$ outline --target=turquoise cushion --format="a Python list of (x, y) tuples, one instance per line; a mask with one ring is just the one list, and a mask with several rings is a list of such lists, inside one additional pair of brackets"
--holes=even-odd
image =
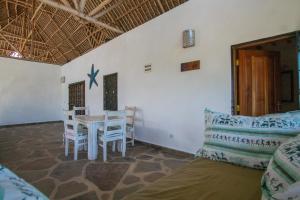
[(272, 155), (279, 146), (288, 139), (297, 135), (300, 131), (300, 119), (293, 117), (284, 115), (256, 117), (238, 116), (233, 116), (229, 114), (214, 112), (207, 109), (205, 111), (205, 138), (203, 147), (198, 151), (196, 155), (214, 160), (218, 160), (258, 169), (265, 169), (270, 161)]
[(48, 200), (48, 198), (43, 194), (36, 189), (36, 188), (29, 184), (27, 182), (20, 178), (8, 169), (1, 165), (0, 166), (0, 199), (7, 200)]
[(269, 164), (267, 169), (262, 178), (262, 200), (274, 200), (278, 199), (295, 200), (300, 200), (300, 138), (299, 136), (289, 140), (280, 146), (276, 151)]

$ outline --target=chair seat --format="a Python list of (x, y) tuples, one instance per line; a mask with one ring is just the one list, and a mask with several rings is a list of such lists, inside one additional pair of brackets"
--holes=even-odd
[(73, 139), (71, 138), (76, 138), (80, 137), (81, 138), (85, 138), (86, 137), (87, 139), (88, 133), (86, 132), (79, 132), (78, 130), (78, 134), (76, 134), (69, 132), (66, 133), (66, 137), (70, 138)]
[(78, 127), (78, 131), (81, 132), (88, 133), (88, 128), (85, 126), (81, 124), (79, 124)]
[(128, 123), (127, 122), (126, 127), (133, 128), (133, 124)]
[[(121, 140), (123, 135), (120, 133), (115, 133), (107, 135), (105, 139), (108, 140), (119, 138), (120, 138)], [(104, 134), (104, 131), (100, 130), (97, 131), (98, 135), (98, 140), (99, 140), (103, 141), (104, 137), (103, 138)]]
[[(108, 131), (111, 131), (121, 129), (121, 127), (119, 126), (111, 126), (113, 127), (108, 127)], [(97, 130), (99, 131), (104, 132), (103, 127), (102, 127)]]

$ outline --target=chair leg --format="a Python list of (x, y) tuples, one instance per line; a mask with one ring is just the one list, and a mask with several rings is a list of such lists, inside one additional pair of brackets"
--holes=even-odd
[(116, 143), (117, 142), (113, 141), (112, 150), (114, 153), (116, 150)]
[(88, 147), (87, 140), (85, 140), (84, 149), (86, 152), (88, 149)]
[(107, 145), (106, 141), (103, 141), (103, 161), (106, 162), (107, 158)]
[(131, 137), (132, 135), (132, 140), (131, 143), (132, 141), (132, 146), (134, 146), (135, 136), (135, 132), (133, 128), (132, 132)]
[(124, 137), (122, 143), (122, 157), (125, 157), (126, 147), (126, 137)]
[(78, 142), (76, 139), (74, 142), (74, 160), (77, 160), (78, 158)]
[(68, 156), (69, 150), (69, 139), (65, 138), (65, 156)]

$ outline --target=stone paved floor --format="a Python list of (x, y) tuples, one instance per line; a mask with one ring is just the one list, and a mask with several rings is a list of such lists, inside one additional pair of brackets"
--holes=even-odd
[(175, 170), (191, 161), (192, 157), (191, 155), (141, 143), (137, 143), (134, 147), (127, 147), (126, 158), (122, 158), (119, 153), (108, 152), (108, 162), (104, 163), (99, 149), (99, 157), (97, 161), (88, 161), (86, 152), (79, 152), (79, 161), (73, 161), (72, 149), (69, 157), (65, 157), (62, 143), (63, 123), (56, 123), (54, 124), (44, 124), (4, 128), (0, 128), (0, 163), (8, 167), (18, 175), (36, 187), (51, 199), (95, 200), (99, 199), (104, 200), (116, 200), (124, 198), (127, 195), (134, 192), (164, 176), (171, 174)]

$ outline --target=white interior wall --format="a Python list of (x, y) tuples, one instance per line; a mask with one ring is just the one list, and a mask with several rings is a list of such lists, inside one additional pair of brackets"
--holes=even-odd
[(27, 61), (0, 57), (0, 125), (6, 125), (27, 123), (51, 121), (61, 120), (62, 113), (60, 75), (60, 66)]
[[(263, 38), (294, 31), (300, 29), (300, 0), (294, 0), (283, 1), (279, 0), (229, 0), (225, 1), (219, 0), (191, 0), (186, 3), (123, 35), (78, 58), (63, 66), (62, 75), (66, 76), (66, 84), (62, 84), (64, 106), (67, 107), (68, 97), (68, 84), (86, 79), (86, 103), (89, 107), (92, 114), (98, 114), (102, 112), (103, 104), (103, 75), (118, 72), (119, 110), (126, 105), (133, 105), (139, 107), (137, 130), (137, 138), (144, 141), (184, 151), (193, 153), (202, 145), (203, 139), (204, 120), (203, 111), (205, 107), (224, 112), (231, 112), (231, 45)], [(182, 49), (182, 31), (188, 28), (196, 29), (196, 46), (192, 48)], [(180, 63), (201, 59), (201, 70), (180, 73)], [(100, 71), (97, 77), (99, 87), (93, 86), (92, 90), (88, 89), (88, 76), (92, 63)], [(152, 64), (152, 73), (143, 73), (145, 64)]]

